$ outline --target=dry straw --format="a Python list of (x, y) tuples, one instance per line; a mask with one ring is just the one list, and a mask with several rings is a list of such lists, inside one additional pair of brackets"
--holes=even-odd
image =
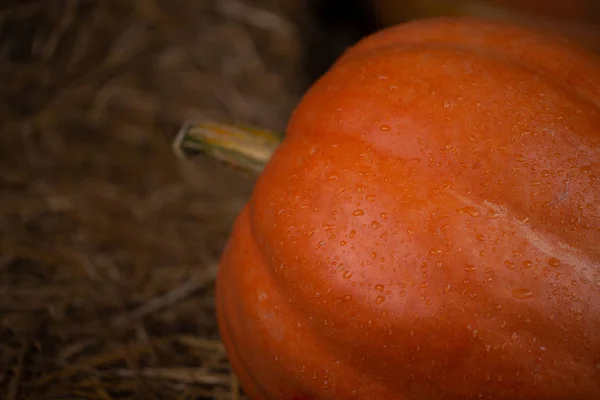
[(0, 399), (235, 399), (241, 396), (219, 339), (214, 312), (214, 282), (218, 260), (234, 218), (252, 188), (252, 178), (223, 166), (208, 157), (190, 164), (173, 156), (171, 143), (183, 121), (216, 120), (282, 129), (303, 88), (301, 51), (296, 20), (302, 13), (303, 1), (181, 0), (5, 1), (0, 8), (0, 94), (0, 251)]

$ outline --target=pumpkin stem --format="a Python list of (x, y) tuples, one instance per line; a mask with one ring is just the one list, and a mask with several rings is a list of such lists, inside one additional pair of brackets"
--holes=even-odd
[(191, 158), (202, 153), (210, 155), (235, 167), (256, 172), (261, 171), (283, 138), (283, 134), (262, 129), (239, 125), (231, 125), (212, 122), (203, 122), (199, 123), (188, 123), (183, 126), (173, 142), (173, 150), (179, 158)]

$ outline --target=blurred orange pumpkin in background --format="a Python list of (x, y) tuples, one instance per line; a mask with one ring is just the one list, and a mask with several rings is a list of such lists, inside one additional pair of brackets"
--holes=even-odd
[(537, 27), (542, 27), (569, 38), (600, 52), (600, 2), (596, 0), (448, 0), (369, 0), (379, 23), (384, 26), (391, 26), (409, 20), (441, 16), (470, 16), (490, 18)]
[(600, 59), (551, 35), (502, 23), (469, 18), (443, 18), (403, 24), (369, 36), (344, 53), (334, 66), (309, 90), (293, 114), (286, 135), (261, 174), (251, 198), (239, 216), (222, 259), (217, 284), (217, 309), (221, 332), (231, 363), (252, 399), (392, 399), (587, 400), (600, 397)]

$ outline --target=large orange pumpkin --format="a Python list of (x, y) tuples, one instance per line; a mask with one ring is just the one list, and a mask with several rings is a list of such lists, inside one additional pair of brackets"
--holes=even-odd
[(263, 170), (250, 200), (238, 218), (222, 260), (217, 283), (217, 308), (222, 336), (232, 364), (249, 396), (254, 399), (389, 399), (600, 400), (600, 60), (561, 39), (500, 23), (473, 19), (446, 18), (410, 23), (376, 33), (349, 49), (307, 93), (293, 114), (285, 138)]

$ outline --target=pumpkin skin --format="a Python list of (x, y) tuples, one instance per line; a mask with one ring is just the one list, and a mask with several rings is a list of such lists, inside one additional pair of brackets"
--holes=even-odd
[(548, 34), (500, 23), (471, 18), (442, 18), (409, 23), (380, 31), (350, 48), (320, 80), (311, 87), (293, 114), (284, 139), (267, 164), (236, 223), (222, 258), (217, 283), (217, 310), (221, 333), (233, 368), (251, 399), (507, 399), (600, 399), (600, 191), (600, 62), (595, 56)]

